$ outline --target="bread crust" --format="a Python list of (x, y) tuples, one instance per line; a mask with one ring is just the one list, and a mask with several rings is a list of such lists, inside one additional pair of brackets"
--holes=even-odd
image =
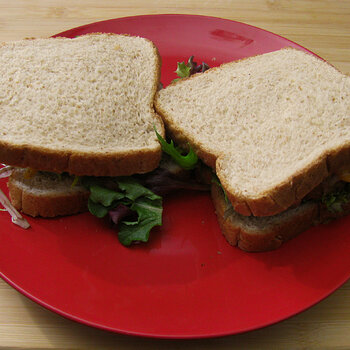
[[(343, 170), (350, 170), (350, 142), (333, 149), (326, 150), (320, 155), (307, 165), (268, 191), (253, 198), (238, 192), (230, 185), (229, 180), (223, 175), (223, 170), (231, 165), (226, 162), (226, 155), (222, 153), (217, 153), (208, 149), (194, 139), (191, 134), (191, 130), (183, 130), (176, 125), (159, 102), (159, 91), (155, 99), (155, 108), (165, 121), (167, 134), (181, 147), (188, 148), (189, 143), (200, 159), (215, 171), (231, 203), (239, 214), (247, 216), (271, 216), (280, 213), (293, 206), (298, 205), (303, 198), (330, 175), (338, 174)], [(212, 68), (204, 73), (196, 74), (186, 78), (177, 81), (171, 84), (173, 86), (180, 84), (185, 80), (200, 78), (201, 75), (205, 75), (214, 70), (220, 70), (222, 66), (235, 64), (245, 60), (251, 59), (256, 56), (252, 56), (236, 61), (222, 64), (221, 66)], [(288, 47), (281, 50), (296, 50), (296, 49)], [(328, 65), (333, 66), (325, 61)]]
[(3, 163), (23, 168), (30, 167), (34, 169), (59, 173), (67, 172), (79, 176), (126, 176), (138, 173), (145, 173), (154, 170), (158, 165), (161, 158), (161, 149), (157, 147), (153, 150), (141, 150), (132, 152), (128, 151), (121, 153), (91, 153), (59, 151), (55, 151), (41, 147), (36, 147), (29, 145), (23, 146), (19, 146), (0, 141), (0, 158)]
[(8, 183), (9, 193), (10, 199), (15, 208), (25, 214), (35, 217), (39, 216), (48, 218), (53, 217), (76, 214), (82, 212), (87, 211), (87, 204), (89, 195), (89, 191), (76, 191), (73, 193), (64, 193), (53, 195), (37, 195), (32, 192), (26, 190), (20, 186), (10, 176)]
[(218, 220), (221, 230), (228, 243), (241, 249), (248, 252), (259, 252), (273, 250), (278, 248), (285, 242), (291, 239), (309, 228), (313, 226), (336, 218), (345, 215), (350, 212), (350, 203), (347, 204), (342, 213), (333, 214), (326, 210), (324, 206), (316, 202), (311, 202), (303, 204), (304, 208), (295, 214), (280, 220), (277, 225), (272, 225), (261, 231), (257, 231), (251, 230), (250, 233), (248, 227), (244, 228), (229, 217), (225, 218), (225, 213), (227, 205), (225, 201), (222, 189), (214, 183), (211, 189), (211, 194)]
[[(184, 133), (170, 122), (166, 122), (166, 127), (167, 133), (181, 148), (187, 149), (189, 143), (200, 159), (214, 170), (219, 178), (222, 185), (225, 190), (230, 201), (239, 214), (247, 216), (272, 216), (284, 211), (292, 206), (298, 205), (302, 199), (329, 176), (335, 174), (339, 174), (350, 167), (350, 142), (332, 150), (327, 150), (312, 162), (305, 167), (294, 174), (262, 196), (255, 198), (246, 197), (236, 192), (222, 174), (222, 171), (227, 165), (224, 160), (226, 155), (217, 155), (207, 150), (199, 144), (191, 137), (190, 132)], [(156, 108), (162, 116), (166, 112), (156, 105)]]
[(221, 170), (224, 165), (219, 158), (217, 162), (217, 174), (226, 192), (229, 199), (237, 212), (243, 215), (264, 216), (271, 216), (282, 212), (291, 207), (299, 204), (302, 199), (329, 176), (339, 174), (350, 167), (350, 141), (346, 144), (331, 150), (326, 150), (317, 158), (302, 169), (301, 169), (260, 197), (256, 198), (249, 198), (242, 196), (236, 192), (234, 188), (227, 182), (225, 177), (221, 175)]
[[(44, 147), (34, 146), (29, 144), (19, 145), (0, 140), (0, 161), (6, 164), (24, 168), (30, 167), (34, 169), (59, 173), (67, 172), (71, 174), (82, 176), (126, 176), (138, 173), (145, 173), (154, 170), (158, 165), (160, 161), (162, 152), (159, 143), (153, 147), (143, 148), (133, 151), (100, 153), (59, 150), (54, 150)], [(157, 91), (160, 80), (161, 68), (161, 57), (154, 43), (148, 39), (142, 38), (151, 44), (154, 55), (157, 59), (154, 71), (153, 82), (152, 90), (149, 95), (154, 97)], [(150, 101), (150, 107), (153, 112), (154, 124), (157, 128), (158, 133), (164, 137), (165, 133), (164, 125), (162, 119), (154, 110), (153, 97)], [(106, 33), (107, 35), (114, 36), (131, 36), (127, 34)], [(87, 36), (93, 36), (105, 33), (88, 33)], [(35, 38), (27, 38), (23, 40), (35, 40)]]

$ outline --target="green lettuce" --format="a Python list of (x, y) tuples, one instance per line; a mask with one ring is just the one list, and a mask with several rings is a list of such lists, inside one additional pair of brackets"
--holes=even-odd
[(109, 212), (121, 205), (127, 206), (135, 215), (136, 219), (127, 220), (122, 219), (118, 226), (118, 240), (125, 246), (129, 246), (134, 242), (147, 242), (149, 238), (150, 232), (153, 227), (162, 225), (162, 198), (143, 186), (133, 177), (124, 177), (108, 178), (108, 182), (114, 184), (116, 189), (107, 188), (103, 184), (107, 182), (105, 178), (84, 177), (82, 180), (83, 185), (89, 189), (90, 195), (88, 202), (88, 208), (91, 214), (99, 218), (107, 216)]
[(91, 201), (95, 203), (99, 203), (105, 207), (110, 207), (114, 201), (117, 201), (124, 198), (125, 196), (124, 194), (107, 188), (105, 188), (99, 185), (92, 185), (89, 187), (90, 193), (90, 197)]
[(332, 213), (342, 212), (343, 210), (343, 205), (347, 204), (350, 200), (350, 183), (347, 183), (343, 189), (335, 192), (330, 193), (323, 195), (322, 199), (322, 203), (326, 206), (328, 211)]
[(151, 200), (151, 199), (144, 197), (140, 197), (132, 203), (130, 208), (138, 214), (137, 220), (133, 221), (124, 221), (120, 224), (119, 229), (119, 239), (122, 244), (126, 246), (131, 245), (134, 241), (148, 242), (150, 232), (153, 227), (162, 225), (162, 200), (160, 199)]
[(173, 80), (172, 82), (178, 81), (179, 80), (183, 78), (189, 77), (194, 74), (201, 72), (204, 72), (210, 68), (205, 62), (202, 62), (202, 64), (197, 65), (197, 62), (193, 62), (194, 56), (190, 56), (187, 62), (188, 63), (182, 62), (178, 62), (177, 64), (177, 68), (175, 72), (179, 78)]
[(118, 185), (121, 190), (125, 192), (125, 197), (133, 201), (141, 197), (145, 197), (151, 200), (157, 200), (161, 199), (161, 197), (153, 193), (152, 191), (145, 187), (141, 185), (138, 181), (131, 177), (121, 177), (123, 178), (118, 178)]
[(193, 150), (189, 145), (189, 151), (187, 155), (182, 155), (181, 151), (178, 150), (175, 146), (172, 139), (169, 144), (157, 131), (155, 127), (154, 129), (155, 131), (158, 139), (161, 145), (162, 149), (163, 152), (171, 156), (172, 159), (180, 166), (184, 169), (186, 170), (190, 170), (196, 167), (196, 166), (198, 162), (198, 158)]
[(188, 77), (190, 76), (191, 68), (191, 67), (188, 62), (187, 64), (184, 62), (178, 62), (177, 64), (177, 68), (175, 72), (179, 77), (179, 78), (183, 78)]
[(213, 183), (219, 186), (222, 190), (224, 194), (224, 198), (226, 203), (230, 203), (226, 192), (221, 183), (218, 177), (214, 172), (212, 175), (212, 183)]

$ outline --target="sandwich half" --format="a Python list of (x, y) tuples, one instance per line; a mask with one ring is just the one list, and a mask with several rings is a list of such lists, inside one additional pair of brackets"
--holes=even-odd
[(223, 233), (230, 243), (249, 251), (259, 251), (277, 248), (285, 241), (310, 227), (332, 217), (345, 214), (349, 210), (350, 190), (348, 185), (350, 169), (350, 77), (343, 74), (326, 62), (310, 54), (291, 48), (286, 48), (277, 51), (225, 64), (202, 73), (178, 81), (158, 92), (155, 102), (156, 109), (163, 119), (170, 137), (181, 146), (187, 148), (189, 143), (202, 161), (212, 168), (217, 177), (212, 186), (212, 195)]
[(161, 118), (155, 113), (153, 103), (160, 79), (160, 56), (154, 44), (147, 39), (123, 35), (95, 33), (71, 39), (65, 38), (31, 39), (0, 44), (0, 162), (17, 167), (9, 180), (10, 197), (15, 207), (32, 216), (52, 216), (72, 214), (86, 209), (88, 192), (80, 186), (72, 186), (75, 176), (114, 177), (146, 173), (156, 168), (161, 158), (161, 148), (154, 132), (154, 127), (164, 136), (164, 128)]

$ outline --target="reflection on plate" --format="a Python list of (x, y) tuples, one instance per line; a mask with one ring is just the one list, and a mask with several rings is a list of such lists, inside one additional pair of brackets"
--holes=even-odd
[[(28, 297), (56, 313), (85, 324), (120, 333), (165, 338), (184, 338), (207, 337), (233, 334), (263, 327), (291, 316), (317, 303), (344, 283), (350, 276), (350, 234), (350, 216), (330, 224), (313, 228), (287, 243), (279, 250), (259, 254), (246, 253), (228, 245), (220, 232), (209, 194), (190, 192), (166, 198), (164, 208), (164, 226), (153, 230), (149, 244), (126, 248), (120, 245), (116, 235), (105, 222), (86, 214), (50, 220), (29, 218), (32, 228), (26, 231), (12, 225), (6, 212), (0, 212), (0, 275), (10, 284)], [(301, 48), (296, 44), (266, 31), (240, 23), (216, 18), (185, 15), (152, 15), (117, 19), (92, 24), (70, 30), (59, 35), (70, 37), (92, 32), (110, 32), (144, 36), (152, 40), (158, 46), (162, 59), (162, 82), (166, 85), (174, 78), (177, 61), (187, 60), (190, 55), (213, 66), (229, 61), (290, 46)], [(6, 192), (6, 183), (2, 180), (0, 187)]]

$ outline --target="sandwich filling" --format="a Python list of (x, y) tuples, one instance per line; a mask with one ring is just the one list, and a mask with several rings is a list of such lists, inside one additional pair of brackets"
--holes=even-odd
[[(315, 224), (327, 221), (342, 215), (349, 211), (350, 197), (350, 181), (344, 181), (336, 175), (331, 175), (325, 179), (322, 183), (312, 190), (309, 194), (304, 197), (300, 203), (295, 205), (280, 213), (272, 216), (257, 217), (253, 216), (245, 216), (237, 213), (225, 194), (225, 192), (220, 183), (217, 183), (222, 189), (224, 196), (226, 209), (224, 215), (225, 220), (232, 218), (239, 219), (245, 222), (248, 222), (252, 225), (266, 225), (266, 223), (272, 219), (279, 219), (286, 215), (290, 214), (298, 208), (312, 203), (318, 206), (318, 214), (315, 220)], [(348, 178), (342, 177), (344, 179)]]
[[(158, 132), (156, 134), (164, 152), (159, 166), (153, 172), (120, 177), (110, 177), (76, 176), (65, 173), (60, 174), (43, 171), (39, 171), (29, 168), (13, 168), (10, 184), (16, 183), (28, 192), (40, 197), (50, 196), (58, 199), (61, 195), (65, 200), (70, 196), (74, 200), (78, 197), (77, 193), (81, 197), (79, 210), (73, 206), (74, 210), (83, 211), (87, 209), (95, 216), (99, 218), (108, 217), (113, 226), (118, 227), (118, 238), (123, 245), (128, 246), (136, 242), (148, 242), (150, 232), (153, 227), (162, 225), (162, 196), (178, 190), (198, 190), (205, 191), (209, 190), (209, 185), (210, 172), (198, 159), (192, 149), (186, 155), (174, 146), (173, 142), (167, 143)], [(11, 198), (12, 202), (20, 210), (22, 206), (22, 194), (18, 200)], [(36, 211), (33, 216), (44, 215)], [(69, 207), (68, 214), (75, 213)], [(10, 171), (6, 171), (6, 176), (10, 176)], [(68, 215), (63, 212), (55, 215)]]

